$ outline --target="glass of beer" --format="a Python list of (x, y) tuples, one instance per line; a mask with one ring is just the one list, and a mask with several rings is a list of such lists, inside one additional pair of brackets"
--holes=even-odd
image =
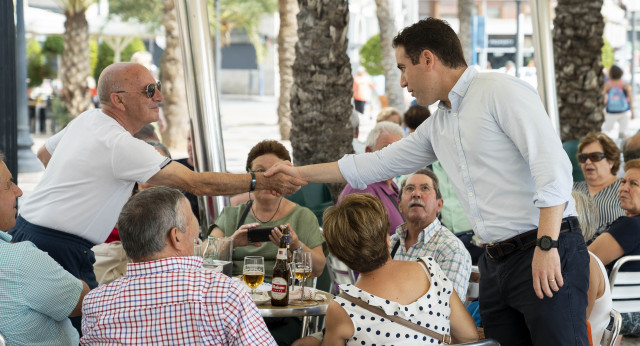
[(300, 302), (303, 303), (304, 299), (304, 288), (306, 285), (306, 279), (310, 277), (311, 273), (312, 263), (312, 259), (311, 252), (307, 251), (296, 251), (293, 255), (293, 265), (294, 269), (293, 274), (299, 281), (301, 286), (301, 297)]
[(251, 295), (255, 295), (255, 289), (263, 283), (264, 279), (264, 258), (261, 256), (247, 256), (244, 258), (243, 275), (243, 279), (245, 283), (251, 290)]

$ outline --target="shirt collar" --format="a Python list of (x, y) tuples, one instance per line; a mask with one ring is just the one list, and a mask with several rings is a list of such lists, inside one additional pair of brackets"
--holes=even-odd
[(146, 262), (136, 262), (127, 264), (127, 277), (147, 275), (180, 270), (193, 269), (198, 270), (202, 268), (203, 260), (201, 257), (195, 256), (186, 256), (182, 257), (172, 257)]
[(0, 240), (8, 243), (11, 242), (12, 238), (12, 237), (8, 232), (0, 231)]
[[(431, 238), (441, 227), (441, 222), (436, 218), (433, 222), (421, 231), (418, 236), (417, 243), (423, 243), (427, 240)], [(396, 232), (402, 240), (406, 239), (408, 232), (408, 228), (406, 223), (405, 223), (397, 227)]]
[[(472, 81), (478, 73), (476, 67), (470, 65), (465, 71), (458, 80), (450, 92), (448, 93), (448, 97), (451, 103), (451, 111), (457, 112), (460, 104), (464, 96)], [(446, 106), (445, 102), (440, 101), (437, 108), (444, 110), (449, 110)]]

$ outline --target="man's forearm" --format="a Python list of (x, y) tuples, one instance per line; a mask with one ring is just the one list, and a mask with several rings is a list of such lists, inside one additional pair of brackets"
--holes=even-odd
[(538, 238), (545, 235), (551, 237), (554, 241), (558, 238), (560, 230), (564, 208), (564, 204), (556, 205), (558, 206), (540, 208), (540, 212), (538, 228)]
[(316, 164), (296, 167), (299, 173), (301, 178), (309, 182), (324, 183), (347, 183), (340, 171), (337, 161), (333, 161), (335, 162)]

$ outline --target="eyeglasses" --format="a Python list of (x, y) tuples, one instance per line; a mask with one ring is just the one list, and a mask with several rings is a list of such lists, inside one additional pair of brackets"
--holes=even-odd
[(137, 92), (146, 93), (147, 97), (149, 98), (153, 98), (155, 94), (156, 90), (161, 91), (161, 82), (159, 81), (155, 84), (151, 84), (147, 85), (145, 89), (138, 91), (117, 91), (114, 93), (120, 93)]
[[(416, 188), (417, 187), (411, 184), (403, 187), (403, 192), (409, 194), (414, 192)], [(434, 189), (433, 188), (427, 184), (423, 184), (419, 186), (420, 191), (424, 193), (427, 193)]]
[(581, 153), (577, 155), (577, 158), (580, 163), (585, 163), (588, 158), (591, 162), (598, 162), (606, 158), (605, 154), (601, 152), (593, 152), (591, 153)]

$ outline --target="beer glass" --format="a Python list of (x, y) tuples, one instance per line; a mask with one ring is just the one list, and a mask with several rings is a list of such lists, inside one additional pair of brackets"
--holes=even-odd
[(312, 259), (311, 252), (302, 250), (294, 252), (293, 257), (293, 265), (294, 269), (293, 273), (295, 277), (299, 280), (301, 287), (301, 297), (300, 302), (303, 303), (304, 299), (304, 290), (306, 283), (306, 279), (310, 277), (311, 273), (312, 263)]
[(243, 279), (245, 283), (251, 290), (251, 295), (255, 295), (255, 289), (263, 283), (265, 271), (264, 270), (264, 258), (261, 256), (247, 256), (244, 258), (243, 275)]

